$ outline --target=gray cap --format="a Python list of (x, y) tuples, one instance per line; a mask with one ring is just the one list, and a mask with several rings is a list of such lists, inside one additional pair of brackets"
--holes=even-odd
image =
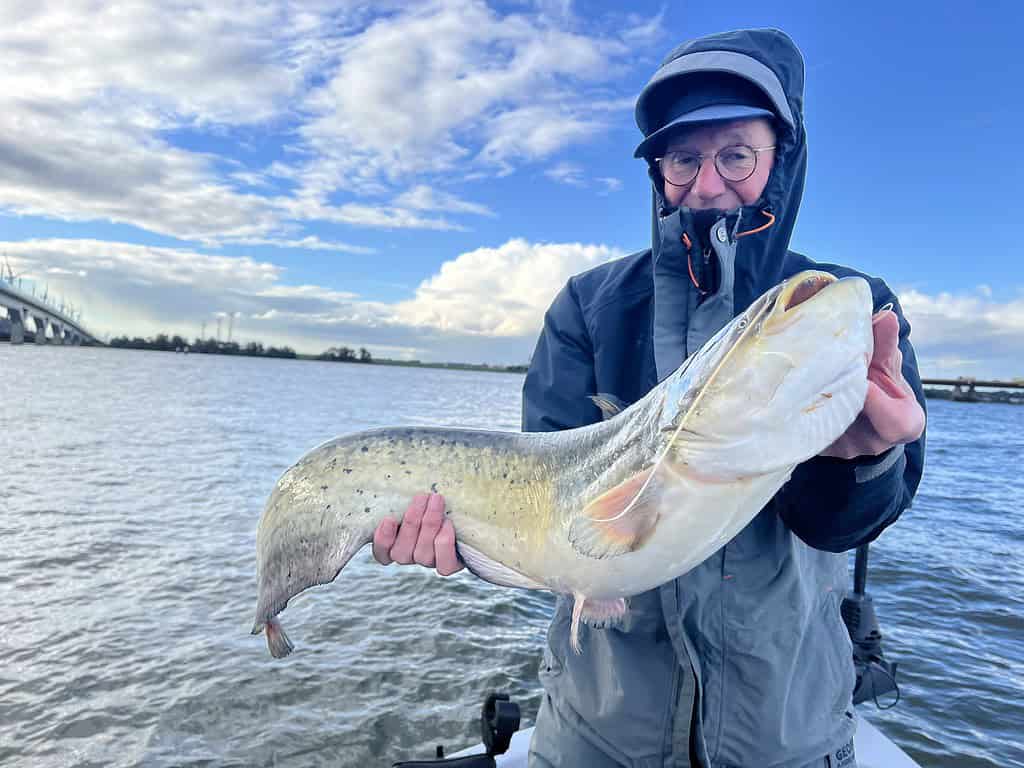
[(674, 100), (670, 101), (659, 110), (656, 104), (647, 105), (652, 109), (652, 125), (660, 126), (647, 136), (635, 150), (634, 157), (651, 157), (660, 152), (669, 137), (681, 127), (698, 123), (760, 117), (775, 118), (771, 100), (760, 88), (747, 80), (733, 75), (704, 73), (675, 78), (661, 86), (663, 94), (674, 96)]

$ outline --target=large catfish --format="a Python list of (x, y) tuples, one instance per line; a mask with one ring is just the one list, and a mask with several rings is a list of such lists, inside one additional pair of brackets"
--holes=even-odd
[[(280, 478), (268, 501), (257, 531), (258, 601), (253, 634), (265, 631), (272, 656), (285, 657), (293, 648), (276, 617), (292, 597), (312, 586), (332, 582), (353, 555), (371, 541), (374, 530), (386, 516), (399, 520), (414, 494), (431, 489), (444, 495), (462, 560), (477, 577), (501, 585), (573, 595), (572, 642), (577, 651), (579, 620), (607, 621), (626, 613), (626, 599), (686, 573), (720, 548), (748, 524), (782, 486), (798, 464), (820, 453), (843, 433), (864, 406), (872, 347), (872, 296), (863, 278), (838, 279), (824, 272), (802, 272), (769, 290), (638, 402), (600, 423), (561, 432), (525, 433), (418, 427), (377, 429), (340, 437), (311, 450)], [(606, 398), (596, 397), (597, 403), (613, 411)]]

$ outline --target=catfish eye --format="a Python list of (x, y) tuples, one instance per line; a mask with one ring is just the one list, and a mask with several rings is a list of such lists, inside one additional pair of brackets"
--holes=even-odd
[(740, 319), (737, 325), (738, 329), (742, 330), (748, 325), (749, 321), (747, 317), (743, 315)]

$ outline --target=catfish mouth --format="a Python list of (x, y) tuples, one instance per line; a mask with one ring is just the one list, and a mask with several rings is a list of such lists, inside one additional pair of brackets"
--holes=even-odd
[(778, 298), (777, 305), (784, 313), (807, 301), (818, 294), (828, 286), (838, 281), (836, 277), (828, 273), (820, 272), (809, 272), (801, 279), (793, 279), (785, 287)]

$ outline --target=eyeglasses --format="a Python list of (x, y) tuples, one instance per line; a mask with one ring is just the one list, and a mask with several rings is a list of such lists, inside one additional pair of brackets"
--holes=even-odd
[[(776, 149), (775, 145), (763, 147), (755, 147), (739, 144), (725, 147), (719, 150), (712, 156), (716, 170), (723, 179), (733, 182), (741, 182), (751, 177), (756, 169), (758, 153)], [(674, 186), (686, 186), (692, 183), (698, 175), (703, 162), (709, 156), (685, 151), (670, 151), (664, 156), (655, 159), (664, 180)]]

